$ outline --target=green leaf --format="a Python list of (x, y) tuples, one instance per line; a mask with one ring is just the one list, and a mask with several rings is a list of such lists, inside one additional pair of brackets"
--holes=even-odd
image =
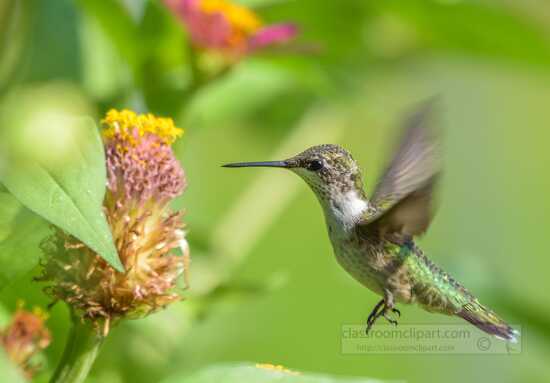
[(184, 378), (178, 377), (172, 377), (163, 383), (216, 383), (220, 382), (229, 383), (240, 383), (244, 382), (265, 383), (369, 383), (380, 382), (377, 380), (366, 378), (351, 378), (333, 377), (326, 375), (296, 372), (285, 370), (279, 370), (275, 368), (267, 368), (248, 363), (240, 364), (228, 364), (208, 367), (190, 376)]
[(25, 49), (25, 45), (30, 37), (29, 26), (33, 11), (32, 4), (28, 1), (5, 0), (0, 3), (0, 95), (18, 80), (18, 72), (22, 69), (20, 64)]
[(21, 204), (19, 204), (15, 198), (5, 190), (1, 190), (2, 186), (0, 183), (0, 243), (8, 236), (11, 230), (12, 224), (14, 219), (18, 213), (21, 208)]
[(7, 235), (0, 243), (0, 290), (30, 271), (37, 265), (41, 254), (40, 243), (49, 234), (49, 226), (46, 221), (29, 210), (20, 206), (17, 213), (10, 226), (12, 230)]
[(78, 0), (77, 3), (82, 9), (86, 15), (95, 19), (113, 43), (117, 50), (135, 72), (139, 66), (140, 55), (139, 42), (137, 39), (137, 27), (130, 14), (123, 4), (119, 1), (115, 0), (104, 0), (100, 1), (90, 0)]
[(106, 173), (103, 146), (94, 122), (89, 118), (70, 119), (66, 128), (72, 138), (68, 143), (68, 151), (62, 159), (44, 161), (34, 157), (9, 161), (4, 172), (0, 176), (0, 180), (6, 187), (23, 205), (82, 241), (112, 265), (119, 270), (123, 269), (113, 242), (110, 229), (102, 210), (106, 181)]

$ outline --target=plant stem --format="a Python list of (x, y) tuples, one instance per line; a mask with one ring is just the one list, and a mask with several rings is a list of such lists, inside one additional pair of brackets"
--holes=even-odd
[(79, 319), (73, 316), (73, 325), (62, 357), (50, 382), (51, 383), (77, 383), (84, 382), (95, 360), (103, 341), (104, 337), (98, 333), (89, 323), (83, 322)]

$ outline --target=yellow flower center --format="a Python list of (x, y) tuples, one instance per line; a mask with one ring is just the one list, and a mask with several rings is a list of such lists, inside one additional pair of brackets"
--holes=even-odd
[(134, 144), (135, 140), (134, 135), (136, 131), (140, 137), (148, 133), (154, 134), (162, 139), (165, 143), (170, 144), (183, 134), (183, 130), (175, 126), (173, 120), (170, 118), (157, 117), (151, 114), (141, 114), (139, 115), (132, 111), (124, 109), (120, 111), (111, 108), (108, 112), (102, 122), (104, 126), (103, 136), (108, 139), (118, 134), (122, 139)]
[(234, 4), (225, 0), (202, 0), (200, 3), (201, 10), (207, 13), (222, 13), (228, 20), (232, 27), (247, 35), (252, 34), (262, 26), (262, 22), (257, 15), (246, 7)]

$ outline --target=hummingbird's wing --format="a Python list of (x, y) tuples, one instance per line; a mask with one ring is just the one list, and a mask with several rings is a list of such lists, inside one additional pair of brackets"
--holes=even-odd
[(409, 236), (420, 235), (426, 231), (431, 221), (434, 211), (434, 201), (433, 194), (436, 182), (441, 170), (441, 161), (440, 140), (432, 126), (433, 114), (436, 101), (430, 100), (422, 105), (405, 123), (401, 139), (396, 152), (385, 172), (377, 184), (371, 200), (375, 210), (367, 213), (360, 224), (363, 229), (383, 235), (394, 234)]

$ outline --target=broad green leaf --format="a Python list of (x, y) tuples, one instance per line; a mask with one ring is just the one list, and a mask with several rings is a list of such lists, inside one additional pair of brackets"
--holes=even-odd
[[(117, 269), (123, 270), (112, 237), (108, 224), (102, 210), (106, 181), (106, 173), (103, 146), (94, 122), (89, 118), (69, 119), (66, 128), (70, 138), (63, 137), (67, 142), (67, 152), (63, 156), (56, 154), (55, 158), (51, 158), (48, 151), (46, 161), (41, 154), (23, 159), (17, 158), (10, 161), (0, 176), (0, 180), (6, 187), (23, 205), (82, 241)], [(37, 148), (36, 152), (47, 151), (47, 148)]]
[(49, 234), (49, 225), (44, 219), (25, 208), (10, 194), (4, 192), (0, 192), (0, 290), (32, 270), (38, 263), (39, 257), (41, 256), (40, 243)]
[(25, 208), (21, 207), (11, 226), (12, 230), (0, 243), (0, 291), (11, 282), (16, 280), (33, 269), (38, 263), (41, 254), (40, 243), (50, 232), (48, 223), (44, 219)]
[(21, 209), (21, 205), (7, 190), (3, 191), (0, 183), (0, 243), (8, 236), (11, 230), (12, 224), (14, 219), (17, 215), (20, 209)]
[(239, 383), (247, 382), (262, 383), (369, 383), (380, 382), (377, 380), (366, 378), (345, 378), (319, 374), (305, 373), (280, 369), (263, 365), (256, 365), (248, 363), (232, 364), (213, 366), (208, 367), (196, 373), (184, 378), (177, 377), (173, 377), (165, 381), (164, 383)]

